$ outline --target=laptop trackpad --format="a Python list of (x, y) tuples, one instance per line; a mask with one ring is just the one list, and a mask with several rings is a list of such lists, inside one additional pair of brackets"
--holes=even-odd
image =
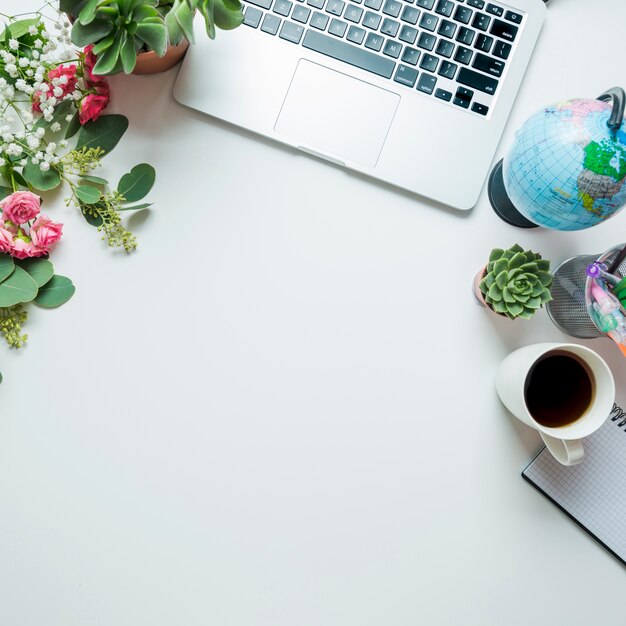
[(312, 62), (300, 60), (275, 126), (276, 132), (289, 138), (300, 147), (309, 148), (338, 160), (358, 163), (368, 166), (375, 166), (400, 100), (396, 94)]

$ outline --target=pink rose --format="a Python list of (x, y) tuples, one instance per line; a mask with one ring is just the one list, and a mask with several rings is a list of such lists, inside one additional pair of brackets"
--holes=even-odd
[(4, 228), (0, 228), (0, 252), (9, 253), (10, 255), (13, 245), (13, 234), (9, 231)]
[(47, 253), (52, 246), (61, 238), (62, 232), (63, 224), (54, 222), (45, 215), (41, 214), (34, 223), (30, 230), (30, 235), (34, 248), (38, 251), (38, 255)]
[(86, 80), (92, 83), (96, 83), (102, 80), (106, 80), (100, 76), (93, 73), (93, 68), (97, 61), (97, 57), (93, 53), (93, 44), (86, 46), (84, 52), (84, 76)]
[(2, 208), (2, 220), (9, 221), (19, 225), (23, 224), (35, 218), (40, 212), (41, 201), (40, 197), (28, 191), (17, 191), (10, 195), (0, 202), (0, 208)]
[(110, 99), (108, 93), (108, 84), (106, 91), (103, 95), (99, 94), (89, 94), (81, 101), (79, 109), (79, 120), (82, 125), (86, 124), (89, 121), (94, 121), (98, 119), (108, 104)]
[(33, 242), (27, 241), (18, 237), (13, 240), (10, 253), (13, 257), (20, 259), (36, 256), (40, 256), (45, 253), (40, 251), (33, 245)]
[(57, 85), (63, 90), (63, 94), (61, 97), (73, 92), (77, 83), (76, 69), (77, 69), (76, 63), (71, 65), (60, 65), (48, 72), (48, 83), (53, 84), (53, 79), (58, 79), (64, 76), (67, 77), (67, 83)]

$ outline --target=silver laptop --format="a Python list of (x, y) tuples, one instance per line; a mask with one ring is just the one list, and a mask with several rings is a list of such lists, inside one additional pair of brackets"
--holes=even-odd
[(461, 210), (471, 209), (476, 203), (547, 11), (543, 0), (512, 0), (506, 3), (481, 0), (244, 0), (244, 24), (233, 32), (220, 32), (213, 42), (202, 36), (189, 50), (175, 86), (174, 97), (183, 104), (330, 161)]

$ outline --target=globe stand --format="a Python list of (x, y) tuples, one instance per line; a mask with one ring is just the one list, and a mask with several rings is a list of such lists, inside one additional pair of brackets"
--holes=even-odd
[(502, 171), (503, 163), (501, 159), (493, 169), (490, 175), (488, 183), (488, 196), (494, 212), (504, 221), (513, 226), (526, 229), (537, 228), (538, 225), (525, 218), (516, 208), (511, 201), (508, 195), (504, 184)]

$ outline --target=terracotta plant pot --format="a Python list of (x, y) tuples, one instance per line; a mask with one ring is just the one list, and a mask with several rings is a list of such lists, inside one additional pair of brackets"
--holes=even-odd
[(170, 69), (180, 62), (189, 47), (189, 41), (184, 40), (177, 46), (169, 45), (164, 56), (160, 57), (153, 51), (139, 53), (137, 57), (137, 62), (133, 74), (139, 75), (152, 74), (164, 72)]
[(485, 301), (482, 293), (479, 287), (480, 283), (482, 279), (485, 275), (487, 266), (485, 265), (477, 272), (473, 280), (472, 288), (474, 297), (477, 304), (486, 308), (490, 308)]

